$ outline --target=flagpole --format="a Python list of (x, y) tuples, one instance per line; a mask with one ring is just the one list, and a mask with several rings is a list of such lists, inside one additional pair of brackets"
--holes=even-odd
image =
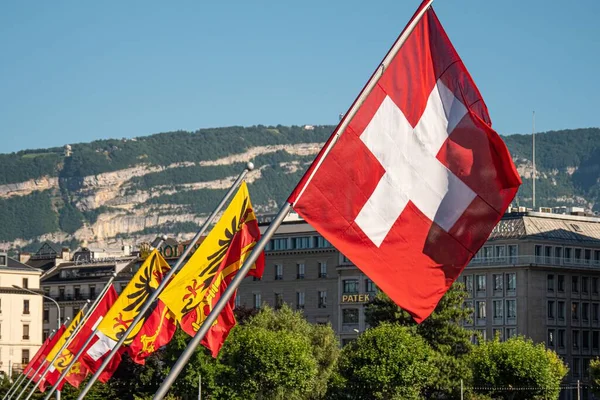
[[(254, 263), (284, 219), (292, 208), (292, 204), (286, 202), (282, 207), (229, 285), (187, 346), (155, 394), (152, 400), (162, 400), (181, 372), (208, 331), (239, 286)], [(433, 2), (433, 0), (429, 0), (418, 12), (393, 45), (377, 69), (373, 74), (336, 129), (335, 136), (328, 141), (327, 146), (319, 156), (317, 163), (297, 196), (296, 201), (300, 198), (308, 184), (312, 179), (323, 161), (373, 89), (389, 65)], [(78, 400), (82, 400), (81, 396)]]
[(213, 221), (218, 213), (233, 194), (249, 171), (254, 169), (253, 163), (248, 162), (245, 168), (239, 175), (217, 206), (203, 224), (183, 253), (179, 258), (174, 266), (170, 269), (157, 288), (148, 298), (139, 312), (129, 326), (127, 330), (121, 337), (111, 351), (105, 358), (99, 369), (95, 373), (81, 392), (76, 400), (83, 400), (85, 396), (99, 377), (106, 367), (140, 321), (175, 273), (179, 270), (181, 266), (188, 256), (194, 249), (194, 245), (201, 237)]
[[(71, 368), (83, 353), (86, 349), (95, 336), (98, 330), (98, 326), (97, 325), (92, 333), (88, 338), (84, 344), (78, 351), (66, 368), (65, 368), (57, 381), (49, 391), (47, 395), (44, 400), (49, 400), (51, 396), (57, 389), (59, 385), (69, 373)], [(113, 282), (117, 275), (115, 272), (106, 285), (107, 289), (103, 291), (104, 295), (98, 298), (103, 298), (108, 291)]]
[[(23, 373), (14, 383), (4, 396), (2, 400), (10, 399), (10, 398), (19, 388), (27, 378), (27, 376), (29, 373), (28, 371), (27, 374)], [(47, 340), (51, 340), (53, 337), (57, 330), (55, 328), (50, 334)], [(32, 372), (32, 369), (28, 370)], [(39, 349), (42, 350), (42, 348)]]
[[(19, 394), (16, 398), (16, 400), (17, 400), (22, 396), (29, 385), (30, 383), (34, 382), (35, 378), (40, 372), (45, 365), (46, 363), (45, 356), (44, 358), (40, 364), (40, 365), (34, 373), (31, 379), (28, 381)], [(71, 318), (66, 318), (63, 324), (66, 328), (70, 319)]]

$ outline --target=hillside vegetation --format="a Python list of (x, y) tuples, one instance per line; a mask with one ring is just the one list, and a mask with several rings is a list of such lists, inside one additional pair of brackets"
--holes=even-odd
[[(30, 150), (0, 155), (0, 195), (0, 240), (4, 244), (21, 238), (20, 246), (35, 240), (76, 241), (84, 238), (91, 240), (107, 240), (98, 224), (124, 224), (125, 229), (112, 237), (131, 238), (160, 231), (174, 234), (173, 229), (193, 230), (198, 224), (198, 219), (210, 212), (223, 194), (229, 180), (240, 172), (246, 164), (238, 158), (228, 161), (227, 157), (258, 148), (253, 159), (258, 171), (250, 183), (252, 200), (258, 212), (272, 212), (283, 202), (317, 153), (318, 145), (308, 152), (294, 151), (294, 145), (324, 143), (334, 126), (315, 126), (313, 130), (295, 126), (260, 126), (204, 129), (193, 132), (177, 131), (130, 139), (101, 140), (88, 143), (71, 144), (73, 155), (66, 157), (62, 148)], [(600, 128), (542, 132), (536, 135), (536, 151), (538, 178), (536, 185), (537, 205), (553, 205), (580, 206), (600, 211)], [(504, 139), (523, 178), (524, 183), (515, 201), (516, 205), (531, 206), (531, 151), (531, 135), (514, 134)], [(43, 177), (53, 177), (56, 186), (20, 193), (13, 192), (13, 187)], [(114, 184), (103, 184), (99, 177), (112, 173), (122, 173)], [(165, 216), (149, 223), (148, 216)], [(265, 151), (264, 146), (280, 146)]]

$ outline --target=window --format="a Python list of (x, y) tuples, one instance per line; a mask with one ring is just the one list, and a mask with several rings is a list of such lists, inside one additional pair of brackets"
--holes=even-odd
[(542, 261), (542, 247), (544, 246), (539, 245), (535, 245), (535, 259), (536, 263), (541, 263)]
[(298, 263), (297, 266), (297, 279), (304, 279), (305, 275), (305, 264), (303, 263)]
[(59, 287), (59, 300), (64, 300), (65, 298), (65, 287)]
[(509, 261), (511, 264), (515, 264), (517, 261), (518, 252), (517, 245), (508, 245), (508, 249)]
[(565, 330), (563, 329), (559, 329), (558, 332), (558, 347), (560, 348), (564, 348), (565, 346)]
[(296, 308), (299, 309), (304, 309), (305, 305), (305, 293), (303, 292), (297, 292), (296, 295)]
[(7, 260), (6, 255), (2, 254), (1, 256), (0, 254), (0, 266), (6, 266), (7, 264)]
[(516, 300), (506, 300), (506, 314), (507, 318), (516, 318)]
[(572, 248), (566, 247), (564, 250), (564, 257), (565, 263), (571, 263), (572, 255)]
[(293, 246), (294, 249), (307, 249), (312, 247), (310, 237), (295, 237), (297, 238), (292, 238)]
[(492, 261), (493, 254), (493, 250), (492, 246), (484, 246), (483, 248), (483, 252), (484, 262), (488, 262)]
[(579, 291), (579, 277), (577, 276), (572, 276), (572, 292), (574, 293), (578, 293)]
[(493, 318), (495, 319), (499, 319), (503, 318), (503, 301), (501, 300), (494, 300), (493, 303)]
[(578, 321), (579, 319), (579, 303), (577, 302), (572, 302), (572, 321)]
[(28, 364), (30, 359), (30, 356), (29, 349), (22, 349), (22, 364)]
[(43, 322), (45, 323), (49, 322), (49, 309), (44, 309), (43, 312)]
[(600, 332), (598, 331), (593, 331), (592, 334), (592, 349), (595, 350), (599, 350), (600, 348)]
[(73, 309), (72, 314), (72, 318), (75, 318), (79, 312), (80, 311), (80, 307), (78, 306), (74, 306)]
[(485, 292), (486, 288), (486, 275), (476, 275), (476, 288), (477, 292)]
[(579, 349), (579, 330), (573, 330), (572, 333), (572, 337), (573, 349)]
[(50, 288), (48, 287), (44, 287), (43, 290), (45, 296), (50, 296)]
[(272, 239), (270, 243), (271, 243), (271, 249), (276, 251), (279, 250), (286, 250), (288, 246), (287, 245), (288, 239), (286, 238), (281, 238), (277, 239)]
[(581, 280), (581, 289), (582, 293), (587, 294), (589, 293), (589, 286), (588, 288), (589, 278), (587, 277), (582, 277)]
[(586, 330), (585, 330), (581, 332), (582, 336), (582, 346), (583, 350), (589, 350), (590, 344), (590, 332)]
[(359, 292), (359, 280), (357, 279), (347, 279), (343, 281), (343, 293), (347, 293), (354, 294)]
[(476, 304), (477, 304), (476, 309), (476, 318), (479, 319), (485, 319), (486, 317), (486, 302), (484, 301), (477, 301)]
[(554, 291), (554, 274), (548, 274), (547, 277), (547, 291), (552, 292)]
[(516, 328), (506, 328), (506, 339), (509, 339), (515, 336), (516, 336)]
[(42, 340), (45, 341), (49, 336), (49, 330), (45, 329), (44, 331), (43, 329), (43, 336)]
[(554, 329), (549, 329), (548, 332), (547, 343), (545, 344), (549, 347), (554, 347), (555, 344), (554, 343), (555, 337), (554, 339), (555, 331)]
[(565, 276), (563, 275), (558, 275), (557, 278), (557, 288), (558, 292), (564, 292), (565, 290)]
[(317, 247), (320, 248), (328, 248), (333, 246), (326, 240), (326, 239), (321, 236), (318, 236), (317, 239)]
[(577, 247), (574, 251), (574, 255), (575, 261), (576, 264), (580, 264), (582, 259), (582, 249), (578, 248)]
[(587, 379), (589, 379), (590, 375), (590, 359), (588, 358), (583, 358), (582, 360), (583, 364), (583, 368), (582, 369), (584, 378)]
[(474, 311), (473, 306), (473, 301), (471, 300), (467, 300), (466, 302), (465, 300), (463, 307), (469, 311), (469, 312), (468, 318), (464, 321), (465, 324), (472, 325), (473, 311)]
[(22, 287), (24, 288), (28, 288), (28, 278), (22, 278)]
[(499, 341), (502, 341), (503, 335), (503, 329), (501, 328), (494, 328), (493, 331), (493, 336), (494, 338), (498, 338)]
[(95, 299), (96, 297), (96, 287), (91, 285), (89, 288), (90, 298), (91, 299)]
[(241, 305), (241, 297), (239, 294), (235, 296), (234, 304), (234, 308), (237, 309), (239, 309)]
[(598, 321), (599, 323), (600, 309), (599, 304), (597, 303), (593, 303), (592, 306), (592, 321), (597, 323)]
[(283, 300), (283, 294), (281, 293), (275, 293), (274, 296), (275, 309), (280, 309), (283, 305), (284, 301)]
[(566, 309), (566, 305), (564, 301), (558, 301), (558, 305), (557, 314), (558, 318), (563, 320), (565, 319)]
[(573, 358), (572, 361), (572, 369), (573, 377), (579, 377), (581, 373), (580, 364), (580, 359), (578, 358)]
[(29, 300), (25, 299), (24, 301), (23, 299), (23, 314), (30, 314), (30, 304)]
[(350, 309), (343, 309), (342, 311), (343, 323), (346, 324), (358, 324), (359, 322), (359, 310), (356, 308), (352, 308)]
[(589, 321), (589, 303), (581, 303), (581, 316), (583, 321), (585, 322)]
[(376, 286), (373, 281), (368, 278), (366, 279), (365, 280), (365, 291), (369, 293), (370, 292), (376, 292)]
[(554, 250), (554, 263), (557, 264), (562, 264), (562, 247), (555, 247)]
[(473, 284), (473, 275), (466, 275), (463, 277), (463, 281), (465, 285), (465, 289), (469, 295), (470, 296), (472, 296), (473, 292), (474, 285)]
[(24, 340), (28, 340), (30, 338), (29, 335), (29, 325), (27, 324), (23, 324), (23, 333), (22, 337)]
[(253, 296), (254, 304), (254, 308), (256, 309), (260, 309), (262, 304), (261, 298), (261, 294), (259, 293), (255, 293)]
[(593, 277), (591, 283), (592, 281), (592, 289), (591, 287), (592, 293), (597, 295), (599, 292), (599, 280), (597, 277)]
[(275, 264), (275, 280), (282, 280), (283, 278), (283, 265), (281, 264)]
[(600, 265), (600, 250), (594, 250), (594, 254), (593, 263), (595, 265)]
[(503, 289), (503, 278), (502, 274), (495, 274), (494, 273), (493, 278), (494, 291), (502, 291)]
[(585, 249), (584, 252), (584, 263), (586, 264), (590, 264), (591, 262), (591, 249)]
[(75, 300), (79, 300), (81, 297), (81, 291), (80, 286), (74, 286), (74, 298)]
[(544, 249), (544, 260), (546, 264), (551, 264), (552, 262), (552, 247), (548, 246), (547, 245)]
[(509, 291), (515, 291), (516, 289), (516, 273), (507, 273), (506, 276), (506, 280), (507, 284), (506, 285), (506, 289)]
[(326, 278), (327, 276), (327, 266), (326, 262), (320, 262), (318, 263), (319, 271), (319, 278)]
[(549, 319), (554, 319), (555, 317), (555, 301), (549, 300), (547, 303), (547, 315)]
[(499, 246), (495, 246), (495, 255), (496, 261), (500, 261), (501, 262), (505, 261), (506, 253), (506, 247), (503, 245)]
[(318, 308), (326, 308), (327, 302), (327, 295), (326, 291), (318, 291)]

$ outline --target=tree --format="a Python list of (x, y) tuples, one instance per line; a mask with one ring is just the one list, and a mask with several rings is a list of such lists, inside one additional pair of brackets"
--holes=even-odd
[(333, 378), (331, 384), (330, 397), (334, 399), (383, 399), (387, 400), (414, 399), (422, 399), (425, 388), (431, 385), (433, 378), (437, 373), (433, 360), (434, 352), (424, 339), (415, 333), (414, 329), (400, 326), (396, 324), (382, 323), (378, 327), (369, 329), (359, 336), (356, 341), (350, 343), (343, 348), (338, 365), (339, 374)]
[(384, 293), (380, 292), (367, 305), (365, 311), (365, 318), (368, 325), (375, 327), (383, 323), (393, 323), (413, 328), (435, 351), (433, 361), (436, 365), (438, 372), (425, 391), (426, 397), (430, 399), (456, 398), (459, 394), (460, 388), (460, 379), (469, 382), (471, 371), (464, 357), (472, 350), (471, 337), (472, 332), (462, 326), (463, 321), (470, 320), (472, 311), (463, 307), (464, 301), (467, 295), (462, 284), (455, 283), (442, 298), (430, 316), (420, 324), (416, 324), (410, 314), (399, 307)]
[[(496, 398), (515, 400), (524, 399), (558, 399), (561, 381), (567, 374), (568, 370), (558, 355), (553, 351), (545, 348), (543, 343), (535, 344), (529, 339), (522, 337), (513, 337), (504, 342), (500, 342), (498, 337), (491, 341), (486, 341), (475, 347), (468, 358), (473, 371), (473, 386), (478, 387), (490, 387), (488, 393), (491, 397)], [(532, 388), (528, 390), (506, 390), (505, 387), (522, 388)]]

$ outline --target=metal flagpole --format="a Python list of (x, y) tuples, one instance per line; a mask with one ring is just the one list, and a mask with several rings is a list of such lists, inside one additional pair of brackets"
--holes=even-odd
[(249, 161), (245, 168), (239, 175), (212, 213), (209, 216), (184, 252), (162, 280), (160, 284), (154, 292), (150, 295), (137, 315), (131, 323), (129, 327), (106, 357), (100, 367), (95, 373), (81, 392), (76, 400), (83, 400), (85, 396), (99, 377), (108, 364), (136, 326), (141, 320), (147, 311), (171, 279), (171, 278), (179, 269), (188, 256), (194, 250), (194, 245), (200, 238), (215, 218), (217, 214), (233, 194), (248, 172), (254, 169), (254, 165)]
[[(43, 373), (40, 379), (31, 391), (28, 396), (25, 400), (29, 400), (43, 379), (47, 374), (50, 370), (50, 368), (63, 351), (72, 341), (93, 311), (94, 311), (116, 277), (116, 272), (113, 272), (112, 276), (102, 290), (99, 296), (95, 300), (91, 307), (87, 311), (81, 320), (75, 328), (73, 332), (65, 342), (61, 348), (50, 363), (47, 369)], [(86, 304), (83, 309), (89, 306), (90, 303), (89, 298)], [(60, 390), (57, 394), (57, 397), (61, 397), (59, 396)]]
[[(23, 383), (27, 378), (28, 373), (26, 374), (22, 374), (15, 382), (7, 392), (4, 396), (2, 400), (10, 399)], [(52, 339), (57, 330), (55, 328), (50, 334), (48, 338), (48, 340)]]
[[(18, 399), (22, 396), (29, 385), (30, 383), (34, 382), (35, 379), (41, 371), (46, 366), (45, 357), (40, 364), (38, 368), (34, 373), (32, 377), (29, 381), (26, 382), (26, 384), (16, 398), (17, 399)], [(66, 318), (63, 324), (66, 328), (68, 325), (68, 321), (69, 323), (70, 318)]]
[[(95, 336), (98, 330), (97, 325), (93, 331), (84, 344), (78, 351), (66, 368), (65, 368), (57, 381), (49, 391), (47, 395), (44, 400), (49, 400), (51, 396), (57, 389), (59, 385), (64, 379), (68, 374), (71, 368), (83, 353), (86, 349)], [(115, 272), (106, 285), (107, 290), (103, 290), (104, 294), (98, 298), (103, 298), (108, 291), (113, 282), (117, 275)]]
[[(152, 400), (162, 400), (191, 357), (194, 351), (236, 290), (262, 251), (291, 209), (292, 205), (286, 202), (282, 207), (229, 285), (187, 346), (155, 394)], [(309, 183), (325, 158), (346, 128), (360, 107), (364, 102), (395, 56), (411, 34), (415, 27), (434, 1), (429, 0), (415, 16), (397, 40), (369, 80), (336, 129), (336, 136), (328, 142), (316, 165), (297, 198), (301, 196)], [(76, 400), (83, 400), (82, 396)]]

